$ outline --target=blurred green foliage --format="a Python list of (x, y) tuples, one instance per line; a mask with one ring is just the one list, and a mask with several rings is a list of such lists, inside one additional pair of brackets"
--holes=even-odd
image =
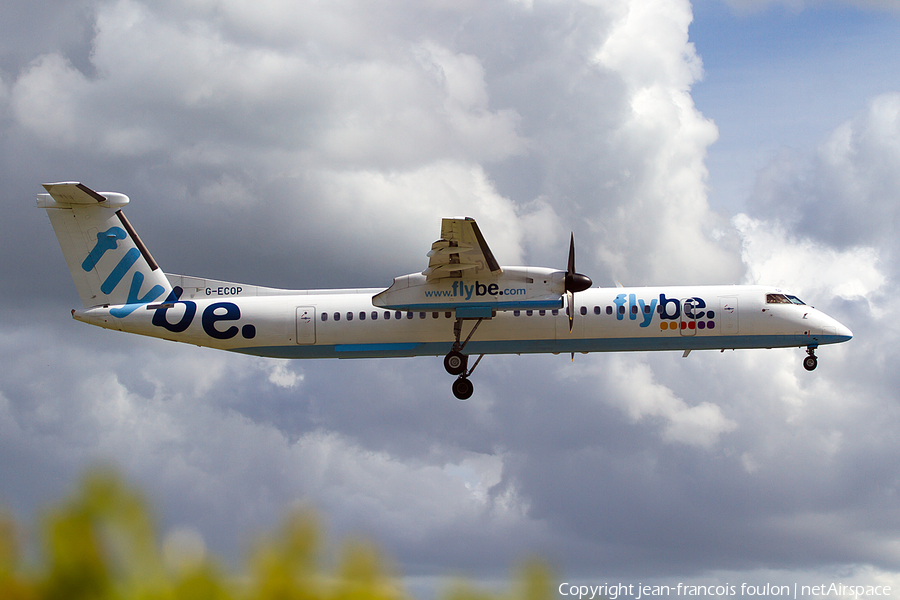
[[(399, 577), (391, 572), (376, 548), (365, 542), (347, 542), (332, 569), (323, 568), (323, 535), (314, 514), (305, 510), (290, 514), (276, 532), (264, 538), (254, 547), (247, 565), (236, 572), (228, 572), (202, 551), (167, 552), (160, 543), (144, 500), (113, 473), (104, 471), (87, 475), (76, 494), (48, 513), (41, 523), (41, 560), (35, 565), (26, 565), (22, 558), (22, 532), (11, 519), (0, 513), (0, 600), (408, 600)], [(552, 597), (551, 574), (539, 562), (526, 563), (507, 594), (498, 594), (481, 590), (465, 582), (456, 582), (443, 597), (449, 600), (494, 600), (505, 599), (538, 600)]]

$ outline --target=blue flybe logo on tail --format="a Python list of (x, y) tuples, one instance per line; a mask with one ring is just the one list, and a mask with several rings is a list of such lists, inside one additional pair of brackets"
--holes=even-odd
[[(139, 296), (145, 277), (139, 270), (134, 270), (125, 305), (118, 308), (111, 309), (110, 312), (114, 317), (121, 318), (130, 314), (141, 305), (145, 305), (161, 296), (166, 290), (158, 284), (152, 287), (143, 297)], [(114, 226), (103, 232), (97, 233), (97, 243), (84, 260), (81, 266), (84, 271), (89, 272), (94, 269), (101, 258), (107, 252), (118, 248), (119, 241), (126, 239), (127, 233), (120, 227)], [(102, 283), (100, 289), (103, 294), (109, 295), (117, 288), (127, 273), (140, 257), (140, 251), (136, 248), (131, 248), (119, 261)]]
[[(201, 324), (205, 333), (211, 337), (222, 340), (233, 338), (239, 334), (248, 340), (256, 337), (256, 327), (247, 323), (240, 328), (232, 324), (223, 328), (216, 324), (222, 323), (227, 324), (240, 320), (241, 316), (240, 308), (236, 304), (229, 302), (217, 302), (209, 305), (201, 312)], [(182, 288), (176, 286), (161, 306), (155, 309), (151, 322), (155, 326), (160, 327), (174, 333), (184, 332), (191, 324), (197, 312), (197, 305), (194, 301), (180, 299), (183, 292)], [(141, 297), (140, 293), (146, 276), (139, 270), (135, 270), (132, 276), (125, 305), (109, 309), (110, 314), (118, 318), (126, 317), (140, 307), (149, 304), (166, 292), (162, 285), (156, 284)], [(97, 243), (84, 260), (81, 266), (84, 271), (89, 272), (95, 269), (100, 260), (108, 251), (117, 249), (119, 242), (127, 238), (127, 232), (120, 227), (114, 226), (97, 234)], [(127, 274), (139, 259), (141, 254), (137, 248), (131, 248), (126, 252), (101, 284), (101, 293), (108, 295), (118, 288)], [(174, 322), (169, 322), (168, 311), (177, 304), (183, 305), (184, 309), (180, 317)]]

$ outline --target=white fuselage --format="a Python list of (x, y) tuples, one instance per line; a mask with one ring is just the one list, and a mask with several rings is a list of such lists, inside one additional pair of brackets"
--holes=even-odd
[(43, 184), (47, 193), (38, 195), (37, 205), (47, 211), (84, 308), (71, 311), (75, 319), (110, 329), (259, 356), (286, 358), (356, 358), (444, 356), (444, 370), (457, 377), (451, 390), (462, 401), (474, 393), (469, 378), (481, 358), (468, 365), (469, 355), (500, 354), (723, 349), (783, 347), (807, 347), (803, 367), (810, 371), (817, 367), (816, 347), (850, 340), (852, 333), (837, 321), (775, 288), (752, 286), (593, 288), (590, 278), (576, 271), (574, 233), (570, 238), (566, 270), (537, 267), (500, 267), (473, 218), (455, 217), (442, 219), (440, 238), (432, 244), (427, 267), (421, 272), (395, 277), (388, 289), (282, 290), (164, 273), (121, 210), (130, 200), (120, 193), (98, 193), (76, 181)]
[[(169, 275), (174, 287), (182, 289), (178, 300), (137, 306), (124, 317), (109, 314), (116, 307), (101, 307), (72, 311), (76, 319), (108, 328), (253, 355), (286, 358), (357, 358), (444, 355), (453, 347), (455, 314), (450, 310), (397, 311), (373, 306), (373, 298), (381, 289), (288, 291)], [(500, 310), (481, 323), (466, 347), (467, 354), (544, 353), (806, 347), (847, 341), (852, 335), (848, 328), (809, 305), (792, 303), (767, 303), (767, 294), (782, 294), (775, 288), (760, 286), (699, 286), (689, 287), (593, 288), (578, 293), (575, 299), (574, 327), (571, 332), (561, 300), (558, 309)], [(461, 331), (465, 339), (476, 321), (465, 320)]]

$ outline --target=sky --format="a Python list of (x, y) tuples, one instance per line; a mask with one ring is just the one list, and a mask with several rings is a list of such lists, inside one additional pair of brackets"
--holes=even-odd
[[(210, 554), (238, 563), (254, 539), (296, 506), (314, 506), (334, 540), (357, 535), (379, 543), (417, 597), (432, 597), (444, 576), (463, 575), (484, 582), (501, 582), (519, 561), (537, 555), (554, 567), (560, 583), (828, 584), (890, 585), (900, 598), (900, 411), (896, 357), (900, 299), (900, 6), (894, 1), (607, 0), (590, 2), (528, 0), (359, 2), (98, 0), (5, 2), (0, 23), (0, 179), (3, 183), (0, 312), (0, 505), (30, 524), (94, 465), (112, 465), (148, 496), (164, 536), (201, 538)], [(600, 285), (760, 283), (784, 287), (851, 328), (852, 342), (821, 348), (816, 372), (802, 370), (802, 349), (642, 354), (489, 356), (477, 367), (473, 399), (457, 402), (439, 358), (292, 362), (245, 357), (93, 328), (70, 319), (78, 298), (45, 213), (34, 206), (41, 183), (67, 180), (129, 195), (128, 217), (165, 271), (284, 288), (387, 287), (395, 276), (422, 270), (444, 216), (474, 216), (500, 263), (563, 267), (571, 230), (578, 248), (578, 269)]]

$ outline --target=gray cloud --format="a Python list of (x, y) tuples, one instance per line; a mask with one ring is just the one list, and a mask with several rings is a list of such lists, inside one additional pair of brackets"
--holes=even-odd
[[(851, 568), (890, 579), (898, 570), (896, 491), (896, 384), (890, 349), (895, 341), (897, 271), (892, 267), (897, 161), (896, 95), (879, 96), (814, 151), (799, 151), (761, 171), (746, 216), (719, 215), (707, 206), (705, 157), (718, 129), (694, 107), (690, 94), (703, 69), (687, 35), (692, 13), (687, 2), (543, 3), (389, 3), (376, 10), (367, 5), (220, 2), (151, 4), (126, 0), (34, 10), (48, 19), (40, 27), (24, 15), (5, 46), (0, 96), (2, 171), (8, 202), (1, 243), (4, 279), (0, 348), (5, 368), (0, 387), (0, 499), (25, 518), (59, 495), (87, 464), (112, 461), (155, 500), (164, 529), (197, 528), (211, 550), (236, 559), (254, 533), (275, 525), (287, 506), (316, 505), (334, 534), (363, 533), (385, 545), (409, 575), (431, 576), (462, 569), (491, 579), (522, 555), (537, 552), (578, 576), (688, 577), (781, 569), (820, 573)], [(813, 376), (801, 370), (798, 352), (776, 351), (645, 355), (487, 357), (476, 374), (477, 396), (465, 404), (453, 400), (439, 360), (270, 362), (97, 330), (72, 322), (67, 312), (77, 297), (44, 215), (32, 205), (41, 181), (71, 179), (132, 196), (127, 212), (162, 267), (171, 271), (283, 287), (387, 286), (393, 276), (422, 269), (442, 216), (464, 213), (476, 217), (501, 262), (562, 265), (569, 229), (576, 233), (580, 269), (596, 278), (641, 283), (762, 281), (790, 287), (855, 330), (853, 343), (820, 351), (821, 366)], [(88, 24), (64, 38), (43, 33), (61, 31), (74, 10)]]
[(839, 247), (866, 245), (890, 245), (897, 225), (900, 187), (896, 174), (900, 161), (900, 147), (897, 142), (900, 132), (900, 94), (890, 93), (875, 97), (864, 112), (839, 127), (819, 148), (810, 164), (805, 164), (796, 157), (783, 156), (770, 163), (759, 176), (754, 207), (767, 216), (783, 215), (795, 221), (798, 233), (816, 238)]

